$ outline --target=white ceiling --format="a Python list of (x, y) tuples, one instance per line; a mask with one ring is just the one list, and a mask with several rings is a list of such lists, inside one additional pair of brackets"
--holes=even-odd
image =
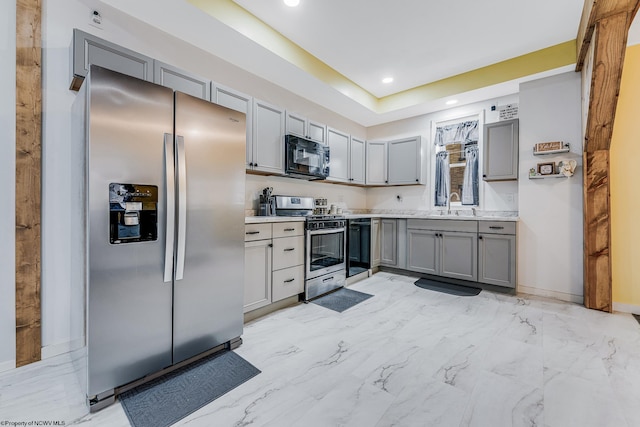
[[(283, 5), (281, 0), (233, 0), (238, 5), (245, 8), (247, 16), (254, 15), (323, 62), (378, 98), (574, 39), (576, 35), (583, 6), (583, 0), (403, 0), (396, 2), (380, 0), (301, 0), (298, 9), (291, 9)], [(251, 38), (184, 0), (87, 0), (110, 6), (203, 49), (235, 65), (356, 122), (365, 127), (450, 108), (444, 104), (451, 96), (427, 100), (416, 97), (416, 103), (388, 109), (383, 112), (375, 111), (340, 89), (313, 75)], [(572, 70), (574, 66), (568, 66), (454, 95), (459, 101), (457, 106), (517, 93), (521, 82)], [(633, 25), (629, 38), (630, 45), (640, 43), (640, 25)], [(390, 73), (396, 78), (392, 85), (386, 87), (380, 83), (381, 78)], [(232, 0), (212, 0), (223, 4)]]
[[(403, 0), (396, 2), (385, 0), (301, 0), (298, 7), (292, 8), (285, 5), (282, 0), (233, 0), (238, 4), (286, 37), (375, 96), (382, 97), (568, 41), (576, 38), (584, 0), (539, 0), (533, 1), (515, 0)], [(386, 76), (394, 76), (394, 82), (386, 85), (380, 81)]]

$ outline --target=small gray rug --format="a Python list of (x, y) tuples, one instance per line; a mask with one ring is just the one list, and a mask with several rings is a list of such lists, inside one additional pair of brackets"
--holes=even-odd
[(342, 312), (369, 298), (373, 297), (373, 295), (345, 288), (341, 288), (336, 291), (311, 301), (311, 302), (321, 306), (338, 312)]
[(415, 282), (415, 285), (421, 288), (458, 296), (474, 296), (478, 295), (482, 290), (478, 288), (465, 286), (436, 281), (431, 279), (421, 278)]
[(121, 394), (119, 398), (130, 422), (133, 427), (165, 427), (171, 425), (204, 406), (262, 372), (232, 351), (228, 351), (209, 356)]

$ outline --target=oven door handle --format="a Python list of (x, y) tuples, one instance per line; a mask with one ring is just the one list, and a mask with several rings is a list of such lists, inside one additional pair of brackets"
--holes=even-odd
[(345, 227), (340, 227), (342, 228), (327, 229), (317, 230), (309, 230), (307, 231), (308, 235), (317, 235), (326, 234), (341, 233), (345, 232)]

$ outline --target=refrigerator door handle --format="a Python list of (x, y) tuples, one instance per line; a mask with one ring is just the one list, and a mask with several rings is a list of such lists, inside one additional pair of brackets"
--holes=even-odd
[(165, 132), (164, 137), (165, 173), (166, 187), (166, 213), (165, 236), (164, 282), (171, 282), (173, 274), (174, 256), (175, 220), (175, 173), (174, 146), (173, 135)]
[(176, 136), (178, 179), (178, 214), (177, 253), (176, 280), (182, 280), (184, 271), (186, 240), (186, 227), (187, 199), (186, 191), (187, 187), (186, 174), (186, 164), (184, 140), (183, 136), (178, 135)]

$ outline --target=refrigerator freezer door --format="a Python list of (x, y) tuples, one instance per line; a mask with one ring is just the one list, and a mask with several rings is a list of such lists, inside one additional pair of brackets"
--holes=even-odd
[[(172, 133), (173, 109), (172, 90), (93, 66), (90, 72), (88, 98), (89, 117), (88, 128), (88, 220), (89, 242), (88, 260), (89, 270), (87, 299), (88, 381), (88, 396), (94, 396), (171, 365), (172, 285), (163, 281), (165, 256), (166, 198), (164, 133)], [(109, 237), (110, 183), (125, 183), (158, 187), (157, 212), (157, 240), (112, 244)]]
[(243, 322), (244, 222), (245, 155), (246, 139), (245, 114), (182, 93), (175, 92), (175, 138), (183, 137), (184, 150), (176, 150), (176, 156), (184, 155), (183, 159), (178, 158), (176, 164), (185, 164), (186, 180), (186, 194), (178, 195), (178, 200), (186, 200), (186, 216), (178, 215), (178, 230), (183, 226), (185, 231), (184, 266), (182, 279), (176, 277), (174, 288), (174, 364), (242, 335)]

